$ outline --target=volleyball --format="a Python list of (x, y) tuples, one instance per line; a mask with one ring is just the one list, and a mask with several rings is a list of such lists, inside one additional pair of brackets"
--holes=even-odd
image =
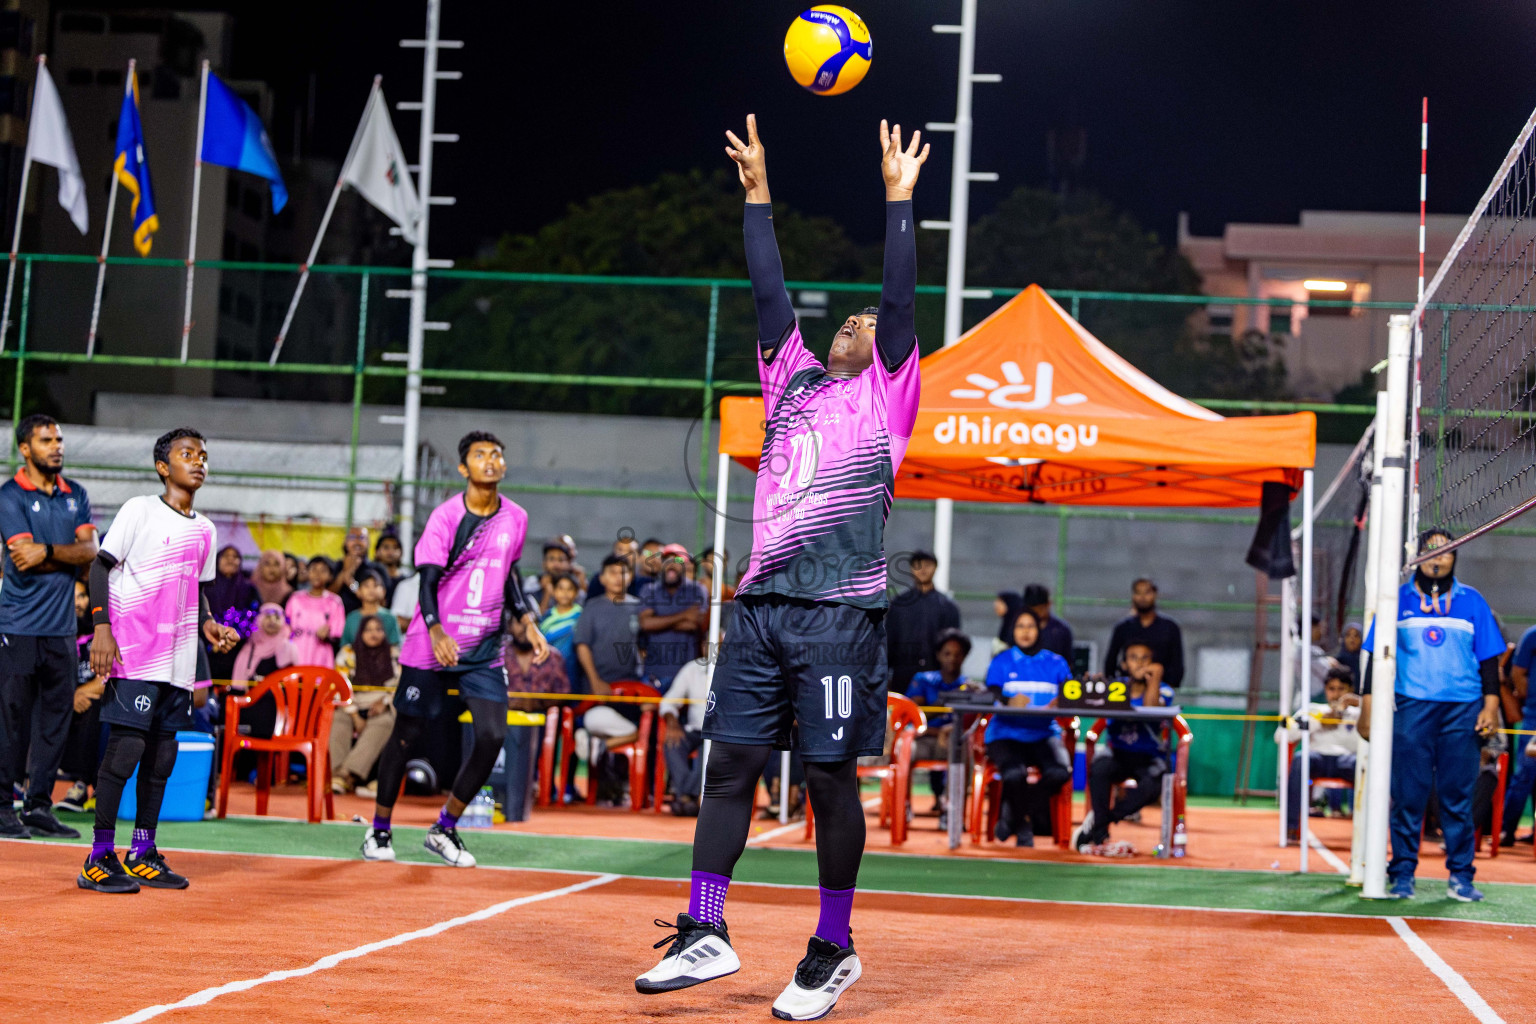
[(829, 96), (847, 92), (862, 80), (869, 69), (872, 57), (872, 44), (869, 31), (862, 19), (845, 7), (827, 4), (814, 6), (800, 14), (786, 32), (784, 48), (785, 60), (791, 75), (798, 84), (818, 95)]

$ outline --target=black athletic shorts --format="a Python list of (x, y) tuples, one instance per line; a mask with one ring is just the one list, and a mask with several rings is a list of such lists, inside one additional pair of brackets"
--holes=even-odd
[(192, 723), (192, 692), (165, 682), (109, 678), (102, 701), (101, 722), (149, 732), (168, 733), (191, 728)]
[(79, 674), (78, 670), (79, 656), (77, 641), (70, 637), (52, 637), (0, 634), (0, 679), (14, 679), (29, 680), (40, 690), (58, 686), (68, 686), (72, 692), (78, 684)]
[(829, 762), (882, 754), (884, 747), (888, 674), (884, 609), (864, 609), (842, 604), (766, 595), (741, 597), (720, 650), (711, 690), (706, 700), (705, 737), (726, 742), (789, 749), (791, 725), (798, 725), (798, 748), (804, 761)]
[(464, 671), (432, 670), (409, 667), (402, 667), (400, 680), (393, 699), (397, 713), (426, 718), (435, 718), (442, 714), (444, 700), (449, 689), (457, 689), (459, 701), (475, 698), (507, 703), (507, 682), (504, 670), (500, 665), (493, 667), (477, 667)]

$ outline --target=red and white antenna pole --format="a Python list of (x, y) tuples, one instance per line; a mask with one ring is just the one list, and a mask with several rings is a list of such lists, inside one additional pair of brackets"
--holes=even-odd
[(1418, 264), (1417, 301), (1422, 301), (1424, 293), (1424, 271), (1426, 236), (1427, 159), (1427, 137), (1428, 131), (1427, 108), (1427, 96), (1422, 99), (1421, 116), (1421, 164), (1419, 188), (1419, 210), (1420, 216), (1418, 240)]

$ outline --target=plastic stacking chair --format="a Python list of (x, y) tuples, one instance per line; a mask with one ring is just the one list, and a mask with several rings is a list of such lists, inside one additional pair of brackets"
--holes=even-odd
[[(314, 666), (302, 666), (276, 671), (257, 683), (246, 695), (231, 695), (226, 702), (227, 723), (224, 738), (218, 796), (217, 816), (226, 818), (233, 759), (238, 750), (251, 750), (259, 756), (256, 774), (256, 814), (266, 816), (273, 775), (272, 761), (279, 758), (284, 765), (290, 755), (297, 754), (305, 758), (307, 770), (308, 819), (312, 824), (335, 815), (330, 783), (329, 738), (335, 708), (352, 700), (352, 690), (346, 679), (333, 669)], [(271, 738), (259, 738), (239, 735), (239, 714), (269, 692), (276, 702), (276, 718)]]
[[(881, 786), (880, 824), (889, 828), (892, 846), (900, 846), (906, 841), (908, 829), (907, 816), (911, 792), (912, 753), (916, 738), (926, 726), (926, 718), (916, 703), (903, 695), (890, 693), (887, 702), (887, 727), (892, 737), (890, 758), (887, 764), (860, 766), (855, 770), (859, 779), (879, 779)], [(814, 817), (809, 800), (806, 800), (805, 837), (807, 841), (814, 839)]]
[[(993, 840), (1002, 805), (1002, 776), (985, 754), (985, 732), (990, 716), (979, 721), (972, 737), (973, 765), (967, 817), (973, 843), (982, 844)], [(1052, 836), (1058, 848), (1069, 849), (1072, 826), (1072, 809), (1073, 787), (1070, 778), (1050, 800)], [(1056, 719), (1062, 730), (1062, 742), (1070, 757), (1075, 750), (1078, 721), (1074, 715), (1063, 715)], [(1030, 782), (1038, 781), (1038, 771), (1033, 766), (1029, 770)]]
[[(1186, 820), (1189, 760), (1189, 753), (1193, 737), (1188, 724), (1181, 715), (1168, 721), (1164, 735), (1174, 784), (1173, 797), (1173, 813), (1175, 822)], [(1098, 719), (1085, 736), (1085, 763), (1091, 766), (1095, 753), (1095, 745), (1108, 727), (1108, 719)], [(1353, 789), (1352, 778), (1346, 787), (1342, 786), (1336, 787)], [(1180, 843), (1175, 829), (1174, 843)]]
[(568, 776), (569, 756), (574, 746), (573, 710), (568, 706), (556, 706), (547, 710), (538, 767), (538, 787), (535, 805), (541, 807), (562, 803)]
[[(605, 746), (610, 754), (627, 756), (629, 764), (631, 812), (640, 812), (648, 799), (646, 783), (650, 743), (656, 715), (656, 703), (641, 704), (642, 710), (636, 738), (628, 743), (616, 746), (607, 746), (601, 739), (593, 738), (592, 749), (597, 752), (599, 745)], [(661, 695), (653, 686), (634, 680), (621, 680), (612, 683), (610, 688), (613, 696), (636, 697), (649, 697), (659, 702)], [(598, 790), (597, 767), (600, 758), (590, 757), (588, 768), (587, 804), (596, 804)], [(577, 707), (578, 715), (595, 706), (598, 702), (588, 701)], [(663, 787), (665, 779), (664, 760), (655, 765)]]
[[(1503, 829), (1504, 815), (1504, 795), (1507, 782), (1509, 759), (1509, 753), (1500, 753), (1497, 762), (1498, 781), (1492, 797), (1492, 806), (1490, 858), (1498, 858)], [(1474, 834), (1474, 853), (1480, 848), (1483, 834), (1477, 830)]]

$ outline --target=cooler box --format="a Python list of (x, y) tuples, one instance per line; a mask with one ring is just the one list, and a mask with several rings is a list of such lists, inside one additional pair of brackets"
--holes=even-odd
[[(203, 821), (215, 748), (214, 738), (211, 734), (193, 731), (179, 731), (176, 735), (178, 747), (177, 759), (165, 791), (159, 821)], [(119, 810), (119, 818), (132, 821), (136, 814), (138, 769), (126, 783)]]

